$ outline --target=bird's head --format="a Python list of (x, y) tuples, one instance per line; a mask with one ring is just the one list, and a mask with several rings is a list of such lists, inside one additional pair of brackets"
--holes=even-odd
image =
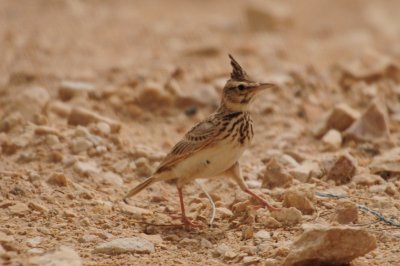
[(229, 56), (231, 60), (232, 69), (231, 78), (227, 82), (224, 87), (222, 95), (222, 100), (221, 105), (228, 109), (232, 111), (247, 111), (251, 102), (253, 101), (255, 95), (259, 92), (265, 89), (272, 88), (276, 87), (276, 85), (269, 83), (263, 83), (252, 81), (236, 60), (230, 54)]

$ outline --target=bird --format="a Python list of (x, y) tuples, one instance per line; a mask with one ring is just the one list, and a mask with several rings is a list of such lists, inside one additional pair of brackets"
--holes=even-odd
[(231, 177), (243, 191), (250, 195), (258, 201), (262, 207), (266, 207), (270, 211), (278, 210), (261, 197), (249, 189), (242, 176), (239, 160), (244, 151), (250, 146), (254, 135), (253, 122), (250, 112), (250, 106), (260, 91), (278, 87), (273, 83), (262, 83), (253, 81), (234, 58), (229, 54), (232, 71), (222, 91), (222, 95), (220, 104), (216, 111), (208, 117), (191, 128), (184, 136), (171, 150), (162, 161), (153, 174), (128, 192), (123, 199), (127, 204), (127, 200), (155, 182), (162, 181), (175, 180), (180, 202), (181, 214), (181, 220), (184, 226), (190, 228), (201, 227), (201, 225), (189, 219), (186, 215), (183, 197), (183, 187), (196, 179), (223, 176)]

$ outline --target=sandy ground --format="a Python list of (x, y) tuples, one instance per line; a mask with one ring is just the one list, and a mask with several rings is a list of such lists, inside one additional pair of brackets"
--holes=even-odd
[[(48, 265), (43, 257), (62, 247), (69, 247), (70, 259), (65, 265), (142, 265), (219, 265), (228, 264), (281, 265), (291, 251), (291, 243), (303, 233), (305, 225), (337, 226), (338, 199), (314, 196), (316, 192), (346, 195), (349, 201), (367, 206), (394, 220), (400, 216), (400, 167), (400, 152), (394, 150), (400, 141), (400, 47), (399, 1), (319, 0), (266, 2), (262, 1), (71, 1), (14, 1), (0, 0), (0, 265)], [(301, 210), (300, 220), (287, 226), (284, 219), (276, 224), (266, 210), (239, 212), (236, 205), (249, 199), (226, 176), (204, 182), (204, 187), (212, 196), (218, 208), (214, 226), (188, 232), (180, 227), (178, 196), (174, 184), (159, 183), (131, 199), (129, 206), (119, 202), (122, 196), (151, 173), (169, 150), (190, 127), (211, 113), (219, 103), (220, 92), (230, 72), (228, 53), (232, 53), (254, 79), (278, 83), (281, 89), (264, 93), (254, 103), (255, 138), (251, 148), (240, 158), (245, 178), (253, 189), (278, 207), (300, 207), (283, 196), (290, 191), (303, 191), (302, 198), (310, 204), (310, 210)], [(376, 238), (377, 248), (352, 261), (351, 265), (399, 265), (399, 228), (379, 221), (373, 215), (359, 211), (357, 219), (350, 222), (349, 227), (361, 229)], [(156, 246), (153, 253), (96, 254), (96, 246), (110, 240), (135, 236), (147, 239)], [(191, 217), (207, 225), (212, 209), (201, 188), (194, 184), (185, 188), (185, 202)], [(281, 181), (271, 185), (271, 175), (267, 170), (273, 160), (289, 179), (288, 184)], [(342, 116), (333, 122), (324, 118), (339, 105), (352, 120), (346, 124)], [(334, 167), (340, 155), (346, 157), (349, 165)], [(269, 236), (260, 240), (252, 232), (267, 231)], [(270, 222), (260, 219), (264, 214)]]

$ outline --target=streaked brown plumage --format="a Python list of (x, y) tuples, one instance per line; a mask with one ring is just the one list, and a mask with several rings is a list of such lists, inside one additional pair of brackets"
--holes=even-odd
[(259, 90), (275, 87), (275, 85), (268, 83), (260, 83), (252, 81), (247, 74), (230, 54), (232, 68), (231, 79), (228, 80), (223, 90), (221, 103), (216, 112), (203, 121), (199, 123), (186, 133), (182, 140), (178, 142), (164, 159), (154, 174), (129, 192), (124, 199), (134, 195), (153, 183), (158, 181), (176, 179), (180, 199), (182, 214), (182, 220), (185, 225), (190, 226), (195, 226), (186, 216), (183, 202), (182, 187), (186, 184), (198, 178), (210, 178), (225, 173), (232, 177), (243, 190), (254, 197), (264, 206), (271, 210), (276, 209), (263, 199), (249, 190), (242, 177), (238, 160), (243, 152), (250, 144), (254, 135), (253, 124), (249, 111), (250, 104)]

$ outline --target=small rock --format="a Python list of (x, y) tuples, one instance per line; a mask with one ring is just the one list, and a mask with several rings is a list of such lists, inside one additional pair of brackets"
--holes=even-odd
[(331, 227), (313, 225), (313, 226), (305, 230), (305, 232), (294, 242), (290, 248), (290, 251), (283, 264), (284, 266), (297, 265), (302, 265), (347, 264), (356, 258), (364, 255), (373, 250), (377, 247), (376, 240), (374, 236), (364, 229), (353, 228), (345, 226)]
[(35, 247), (39, 245), (43, 240), (43, 238), (39, 236), (36, 237), (27, 239), (26, 242), (27, 246), (31, 247)]
[(68, 81), (66, 80), (61, 82), (58, 93), (61, 100), (63, 101), (67, 101), (77, 96), (87, 96), (87, 93), (94, 90), (94, 85), (89, 83), (76, 81)]
[(359, 112), (353, 109), (345, 104), (339, 104), (333, 108), (333, 109), (320, 124), (318, 127), (316, 134), (317, 137), (321, 137), (331, 129), (333, 129), (337, 131), (342, 132), (351, 126), (360, 116)]
[(372, 173), (377, 174), (384, 176), (396, 175), (400, 173), (400, 148), (398, 147), (384, 153), (381, 155), (374, 157), (374, 158), (369, 167)]
[(106, 117), (104, 117), (90, 110), (79, 107), (74, 107), (69, 114), (68, 119), (68, 124), (73, 125), (79, 125), (86, 126), (90, 124), (91, 123), (104, 122), (108, 124), (109, 124), (112, 133), (117, 133), (120, 131), (121, 125), (120, 123)]
[(151, 175), (153, 171), (153, 170), (151, 167), (148, 159), (144, 157), (142, 157), (135, 160), (136, 170), (137, 175), (138, 175), (141, 177), (147, 177)]
[(159, 245), (163, 243), (163, 239), (162, 239), (161, 235), (157, 234), (151, 235), (142, 233), (138, 236), (145, 239), (151, 242), (156, 245)]
[(88, 176), (92, 174), (96, 174), (100, 172), (100, 171), (97, 167), (97, 166), (96, 162), (79, 162), (79, 161), (74, 164), (74, 171), (79, 174), (79, 175), (84, 177)]
[(46, 136), (46, 144), (52, 147), (53, 146), (54, 146), (60, 143), (59, 139), (56, 135), (50, 134)]
[(386, 182), (381, 176), (377, 175), (369, 174), (365, 173), (361, 173), (356, 175), (352, 178), (352, 182), (358, 185), (369, 186), (378, 184), (382, 184)]
[(265, 240), (270, 239), (271, 237), (270, 233), (264, 230), (261, 230), (257, 232), (254, 236), (256, 239)]
[(281, 29), (286, 27), (291, 24), (292, 17), (291, 12), (288, 5), (278, 2), (252, 1), (250, 1), (246, 8), (246, 16), (250, 30), (255, 31), (269, 31)]
[(261, 259), (259, 257), (253, 256), (245, 256), (242, 261), (244, 265), (249, 265), (258, 263)]
[(323, 136), (322, 141), (326, 144), (331, 148), (333, 149), (337, 149), (341, 147), (342, 143), (342, 137), (340, 132), (334, 129), (331, 129)]
[(341, 224), (345, 224), (356, 223), (358, 220), (358, 209), (356, 204), (348, 200), (340, 200), (337, 202), (336, 211), (336, 221)]
[(334, 180), (337, 185), (344, 184), (348, 183), (356, 173), (356, 161), (352, 156), (348, 155), (343, 155), (338, 158), (334, 164), (328, 172), (327, 177), (328, 180)]
[(41, 255), (45, 253), (45, 250), (41, 248), (32, 248), (30, 249), (26, 252), (30, 255)]
[(254, 231), (253, 226), (249, 226), (245, 225), (244, 227), (243, 225), (242, 232), (242, 240), (245, 240), (253, 238), (254, 234)]
[(62, 246), (59, 249), (53, 252), (43, 255), (39, 257), (34, 257), (29, 260), (32, 264), (43, 266), (81, 266), (82, 264), (82, 260), (77, 252), (73, 249), (68, 247)]
[(232, 252), (231, 248), (227, 245), (223, 243), (223, 244), (218, 245), (214, 251), (214, 254), (224, 257), (226, 253), (231, 252)]
[(139, 93), (135, 102), (139, 106), (147, 110), (151, 110), (153, 111), (158, 109), (161, 107), (167, 107), (172, 105), (174, 100), (171, 94), (165, 89), (163, 85), (154, 81), (146, 81), (142, 88), (140, 88)]
[(278, 261), (276, 259), (268, 258), (263, 261), (264, 262), (264, 266), (274, 266), (279, 265)]
[(216, 209), (216, 213), (221, 219), (228, 218), (232, 217), (233, 215), (232, 211), (224, 207), (217, 207)]
[(273, 229), (282, 227), (282, 224), (274, 218), (270, 216), (265, 216), (267, 217), (263, 217), (259, 218), (259, 222), (265, 226), (266, 228), (270, 228)]
[(373, 185), (369, 187), (368, 191), (372, 193), (381, 193), (385, 192), (386, 188), (387, 188), (387, 184), (383, 184), (379, 185)]
[(90, 234), (86, 234), (84, 235), (77, 240), (81, 243), (91, 243), (100, 241), (100, 238), (96, 235)]
[(68, 209), (66, 209), (65, 211), (64, 209), (63, 215), (68, 218), (73, 218), (77, 216), (72, 210)]
[(202, 248), (212, 248), (213, 245), (212, 244), (210, 241), (204, 238), (201, 238), (200, 245)]
[(129, 214), (130, 215), (134, 218), (139, 219), (143, 218), (143, 216), (150, 215), (152, 214), (152, 212), (146, 209), (130, 205), (124, 203), (120, 203), (120, 207), (123, 213)]
[(100, 122), (96, 124), (96, 127), (98, 131), (102, 134), (106, 136), (110, 134), (111, 133), (111, 129), (109, 125), (110, 124), (108, 124), (104, 122)]
[(301, 222), (302, 218), (301, 212), (297, 209), (293, 207), (289, 207), (291, 208), (282, 208), (277, 211), (275, 211), (271, 212), (271, 216), (277, 220), (278, 221), (285, 225), (293, 225), (297, 224)]
[(186, 238), (184, 238), (178, 243), (182, 246), (197, 246), (199, 244), (198, 240), (194, 239)]
[(118, 173), (122, 173), (127, 169), (129, 165), (129, 160), (127, 159), (123, 159), (125, 160), (119, 160), (112, 165), (112, 169)]
[(367, 109), (359, 119), (349, 128), (345, 132), (345, 137), (347, 138), (364, 141), (375, 141), (378, 139), (387, 138), (389, 135), (389, 125), (387, 111), (385, 105), (375, 100)]
[(145, 239), (137, 237), (133, 237), (129, 238), (125, 238), (115, 239), (111, 241), (101, 244), (96, 247), (93, 252), (96, 253), (103, 253), (111, 255), (115, 254), (128, 253), (153, 253), (155, 250), (154, 245), (149, 241)]
[(24, 216), (28, 211), (29, 213), (29, 209), (27, 205), (23, 203), (19, 202), (16, 203), (16, 204), (9, 207), (8, 209), (10, 210), (11, 214), (19, 216)]
[(310, 198), (308, 198), (306, 193), (298, 190), (296, 189), (292, 189), (286, 191), (283, 196), (283, 206), (286, 207), (294, 207), (299, 210), (304, 214), (312, 214), (315, 210), (315, 208)]
[(294, 168), (289, 171), (289, 172), (293, 177), (294, 178), (302, 182), (308, 182), (310, 178), (315, 176), (319, 177), (321, 174), (322, 176), (320, 167), (317, 162), (309, 161), (304, 161), (301, 165)]
[(72, 152), (76, 154), (82, 152), (86, 151), (93, 146), (92, 142), (91, 142), (85, 138), (81, 137), (80, 137), (78, 138), (77, 138), (72, 141), (71, 148)]
[(102, 178), (104, 183), (117, 186), (122, 186), (124, 182), (120, 175), (117, 174), (109, 171), (102, 174), (101, 175)]
[(14, 241), (14, 237), (10, 235), (8, 235), (5, 233), (1, 231), (0, 232), (0, 243), (14, 242), (12, 241)]
[(292, 182), (292, 177), (282, 165), (273, 157), (266, 165), (266, 167), (263, 178), (262, 183), (262, 187), (265, 188), (269, 188), (271, 189), (277, 187), (289, 187)]
[(47, 181), (50, 184), (60, 186), (67, 186), (68, 184), (68, 180), (66, 176), (62, 173), (53, 173), (49, 178)]
[(11, 102), (12, 106), (11, 109), (16, 110), (26, 119), (32, 121), (36, 113), (41, 113), (46, 104), (50, 99), (50, 95), (46, 89), (41, 87), (29, 87), (16, 95), (17, 97)]
[(33, 210), (38, 211), (43, 213), (47, 213), (49, 211), (48, 208), (36, 202), (32, 201), (28, 203), (28, 207)]

